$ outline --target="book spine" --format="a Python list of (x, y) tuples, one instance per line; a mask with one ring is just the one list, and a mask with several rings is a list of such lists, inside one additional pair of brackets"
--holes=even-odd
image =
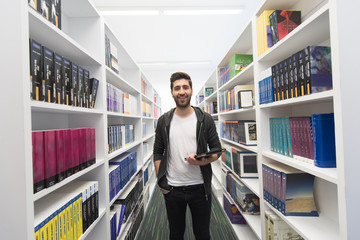
[(42, 84), (43, 90), (43, 97), (46, 103), (47, 102), (53, 102), (53, 94), (54, 76), (53, 71), (54, 67), (53, 63), (54, 57), (54, 53), (49, 49), (43, 46), (42, 49), (43, 59), (42, 64), (43, 62), (43, 80)]
[(305, 63), (304, 52), (303, 50), (298, 52), (298, 77), (300, 92), (299, 96), (304, 96), (307, 92), (306, 88), (305, 69)]
[(56, 146), (55, 131), (44, 131), (44, 141), (45, 171), (45, 187), (49, 187), (54, 185), (56, 182)]
[(40, 191), (45, 188), (45, 162), (44, 141), (44, 135), (43, 131), (36, 131), (32, 132), (32, 147), (33, 169), (33, 192), (35, 193)]
[(79, 144), (80, 137), (80, 133), (79, 129), (71, 129), (71, 137), (72, 153), (73, 157), (72, 166), (72, 173), (76, 173), (79, 171), (80, 167), (80, 151), (79, 147), (80, 143)]
[(79, 88), (78, 71), (78, 66), (74, 63), (72, 63), (71, 66), (71, 75), (72, 79), (71, 86), (71, 96), (72, 106), (78, 107), (79, 105), (79, 101), (78, 94)]
[(306, 95), (308, 95), (312, 93), (311, 88), (312, 90), (311, 81), (311, 77), (310, 60), (310, 50), (309, 46), (305, 48), (304, 49), (304, 65), (305, 77), (306, 91)]
[(87, 147), (86, 140), (86, 129), (84, 128), (80, 129), (78, 129), (79, 135), (79, 170), (82, 170), (86, 168), (87, 166), (87, 155), (86, 150), (87, 152), (86, 145)]
[(32, 39), (30, 39), (30, 91), (30, 95), (33, 100), (43, 101), (42, 90), (42, 46), (38, 43)]
[(63, 58), (63, 89), (64, 87), (63, 94), (63, 101), (65, 105), (72, 105), (72, 81), (71, 62), (68, 60)]
[(62, 82), (63, 84), (62, 75), (63, 71), (62, 66), (63, 61), (62, 57), (58, 54), (55, 53), (54, 56), (54, 74), (55, 82), (53, 88), (54, 89), (53, 94), (53, 100), (54, 102), (59, 104), (63, 104), (62, 91)]
[(65, 179), (66, 169), (65, 160), (66, 162), (65, 153), (65, 131), (63, 130), (57, 130), (56, 132), (55, 130), (56, 146), (56, 163), (57, 161), (56, 170), (57, 175), (56, 173), (57, 182), (59, 182)]
[(85, 102), (84, 97), (85, 89), (84, 91), (85, 86), (84, 81), (84, 69), (80, 67), (78, 69), (78, 91), (79, 107), (85, 107)]

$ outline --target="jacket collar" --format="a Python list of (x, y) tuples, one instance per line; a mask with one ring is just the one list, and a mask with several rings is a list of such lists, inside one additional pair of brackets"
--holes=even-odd
[[(165, 113), (165, 122), (166, 126), (169, 126), (174, 114), (175, 108), (172, 109)], [(192, 106), (195, 111), (196, 116), (198, 121), (201, 122), (202, 122), (204, 118), (204, 114), (203, 110), (198, 107), (196, 107)]]

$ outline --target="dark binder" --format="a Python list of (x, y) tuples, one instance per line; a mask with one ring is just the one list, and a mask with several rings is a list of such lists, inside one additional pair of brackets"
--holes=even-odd
[(225, 152), (225, 149), (216, 149), (214, 150), (208, 151), (208, 152), (196, 155), (195, 159), (196, 158), (198, 160), (199, 160), (203, 157), (208, 157), (214, 154)]

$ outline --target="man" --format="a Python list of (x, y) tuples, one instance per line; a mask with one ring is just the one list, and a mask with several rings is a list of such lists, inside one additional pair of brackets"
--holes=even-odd
[(211, 150), (220, 150), (221, 146), (213, 119), (209, 114), (205, 113), (199, 108), (190, 106), (190, 101), (193, 93), (191, 77), (187, 74), (182, 72), (177, 72), (171, 75), (170, 81), (171, 93), (176, 103), (176, 107), (160, 117), (158, 121), (153, 152), (154, 156), (154, 162), (159, 186), (164, 195), (165, 200), (170, 231), (170, 239), (183, 239), (186, 224), (185, 221), (187, 204), (189, 206), (191, 213), (193, 225), (193, 229), (196, 239), (210, 239), (209, 229), (211, 212), (211, 181), (212, 175), (211, 162), (217, 160), (220, 154), (214, 154), (206, 158), (196, 159), (196, 155), (207, 152), (208, 148)]

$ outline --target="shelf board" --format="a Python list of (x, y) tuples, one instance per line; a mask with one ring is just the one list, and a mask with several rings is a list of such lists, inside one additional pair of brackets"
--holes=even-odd
[(60, 29), (53, 24), (47, 20), (40, 14), (29, 6), (28, 8), (29, 22), (29, 37), (40, 43), (41, 45), (45, 46), (55, 52), (59, 53), (64, 57), (82, 66), (97, 66), (101, 67), (101, 64), (99, 60), (94, 58), (83, 46), (78, 43)]
[(254, 106), (252, 107), (239, 109), (227, 111), (228, 112), (220, 112), (219, 115), (227, 115), (239, 113), (250, 112), (254, 112), (255, 114), (255, 108)]
[(50, 103), (42, 101), (40, 101), (32, 100), (30, 104), (31, 104), (31, 109), (33, 112), (52, 113), (56, 113), (77, 114), (99, 114), (97, 115), (103, 114), (103, 111), (95, 108), (96, 109), (85, 108), (70, 106), (62, 104)]
[(134, 86), (129, 83), (122, 77), (110, 68), (107, 66), (105, 67), (106, 71), (106, 81), (111, 84), (117, 87), (123, 91), (130, 94), (135, 95), (140, 94), (140, 93)]
[(118, 117), (133, 118), (137, 118), (139, 119), (143, 117), (136, 115), (126, 114), (118, 112), (107, 111), (107, 115), (109, 116)]
[(284, 156), (280, 154), (275, 153), (271, 151), (263, 151), (262, 154), (264, 156), (285, 164), (303, 171), (311, 174), (315, 176), (328, 181), (337, 185), (338, 181), (337, 168), (321, 168), (317, 167), (312, 164), (304, 162), (300, 160)]
[(147, 136), (143, 137), (143, 140), (141, 141), (146, 141), (155, 136), (155, 133), (153, 133)]
[(150, 104), (154, 103), (153, 102), (150, 98), (150, 97), (142, 93), (141, 94), (142, 100)]
[(260, 198), (261, 198), (260, 193), (259, 179), (257, 178), (243, 178), (239, 177), (236, 173), (225, 164), (222, 162), (221, 161), (222, 166), (223, 166), (229, 171), (234, 174), (235, 177), (244, 184), (255, 194)]
[(99, 167), (100, 165), (104, 164), (105, 160), (103, 159), (99, 159), (101, 160), (97, 160), (96, 163), (74, 174), (69, 177), (66, 178), (62, 181), (48, 188), (46, 188), (34, 194), (33, 195), (33, 200), (34, 202), (44, 197), (54, 191), (60, 188), (82, 176), (86, 174), (94, 169)]
[(142, 119), (147, 120), (153, 120), (155, 118), (152, 117), (142, 116)]
[(204, 101), (211, 101), (211, 102), (215, 100), (216, 102), (217, 100), (217, 90), (213, 90), (215, 91), (210, 95), (211, 96), (205, 97)]
[(237, 85), (249, 83), (251, 80), (253, 85), (254, 83), (254, 63), (250, 63), (245, 69), (240, 72), (227, 82), (219, 88), (217, 92), (221, 92), (225, 90), (233, 88)]
[(335, 240), (340, 239), (339, 224), (335, 221), (320, 214), (320, 217), (287, 217), (282, 214), (276, 209), (269, 204), (268, 202), (264, 201), (266, 205), (287, 223), (299, 234), (306, 239), (320, 239)]
[(330, 39), (329, 12), (329, 6), (330, 5), (326, 4), (303, 22), (296, 28), (277, 43), (261, 56), (259, 58), (259, 62), (271, 64), (275, 62), (279, 62), (287, 58), (293, 54), (301, 50), (310, 45), (318, 45)]
[(144, 158), (143, 161), (145, 166), (146, 163), (147, 165), (147, 163), (149, 159), (149, 157), (150, 159), (153, 154), (153, 152), (149, 152)]
[(232, 141), (224, 138), (220, 138), (221, 140), (231, 144), (247, 150), (251, 151), (255, 153), (257, 153), (257, 146), (248, 146)]
[(303, 96), (295, 98), (288, 99), (260, 105), (259, 108), (262, 109), (287, 106), (302, 104), (307, 103), (325, 102), (333, 100), (334, 92), (333, 90), (329, 90), (327, 91), (321, 92)]
[(224, 193), (228, 196), (227, 197), (230, 201), (230, 202), (236, 206), (246, 221), (249, 226), (253, 231), (259, 240), (260, 238), (261, 240), (261, 220), (260, 215), (255, 215), (245, 214), (241, 213), (239, 206), (233, 201), (229, 193), (224, 189)]
[(86, 238), (95, 227), (102, 218), (103, 217), (104, 217), (106, 213), (106, 209), (104, 208), (100, 208), (99, 211), (99, 216), (88, 228), (79, 239), (80, 240), (85, 240)]
[(116, 150), (116, 151), (109, 154), (108, 155), (108, 160), (110, 160), (125, 152), (134, 147), (142, 143), (140, 141), (136, 141), (132, 143), (131, 143), (128, 145), (118, 150)]

